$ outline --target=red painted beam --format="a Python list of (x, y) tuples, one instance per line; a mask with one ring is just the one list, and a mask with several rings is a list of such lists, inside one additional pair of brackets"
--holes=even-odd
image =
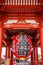
[(40, 39), (36, 42), (38, 47), (39, 43), (40, 45)]
[[(21, 14), (21, 13), (27, 13), (28, 12), (30, 14), (30, 13), (38, 13), (38, 12), (43, 12), (43, 8), (41, 7), (41, 5), (39, 6), (39, 5), (22, 5), (22, 6), (21, 5), (4, 5), (4, 6), (2, 6), (2, 8), (0, 8), (0, 12), (11, 13), (12, 14), (12, 13), (18, 13), (19, 12)], [(11, 12), (13, 12), (11, 13)]]
[(7, 25), (9, 24), (5, 24), (4, 27), (4, 29), (28, 29), (30, 28), (37, 29), (41, 27), (39, 25), (31, 24), (13, 24)]
[(3, 40), (4, 45), (7, 46), (7, 44), (6, 40)]

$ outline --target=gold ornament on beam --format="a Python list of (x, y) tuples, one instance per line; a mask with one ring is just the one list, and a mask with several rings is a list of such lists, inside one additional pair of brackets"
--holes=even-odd
[(21, 24), (25, 24), (27, 23), (23, 20), (18, 20), (18, 22), (16, 23)]

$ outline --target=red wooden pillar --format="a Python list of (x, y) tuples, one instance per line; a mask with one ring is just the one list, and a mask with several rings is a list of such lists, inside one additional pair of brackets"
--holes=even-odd
[(34, 61), (34, 50), (31, 55), (31, 65), (33, 65)]
[(11, 59), (13, 59), (13, 52), (11, 50)]
[(6, 48), (6, 58), (10, 58), (10, 45), (7, 45)]
[(13, 50), (11, 50), (11, 56), (10, 65), (13, 65)]
[(40, 44), (41, 48), (42, 60), (42, 65), (43, 65), (43, 26), (41, 26), (40, 29)]
[(10, 65), (13, 65), (13, 52), (11, 50), (11, 58)]
[[(2, 52), (2, 48), (3, 36), (3, 28), (1, 23), (0, 28), (0, 63), (1, 63), (1, 58)], [(1, 64), (0, 64), (0, 65), (1, 65)]]
[(34, 46), (34, 65), (38, 65), (38, 51), (37, 46)]

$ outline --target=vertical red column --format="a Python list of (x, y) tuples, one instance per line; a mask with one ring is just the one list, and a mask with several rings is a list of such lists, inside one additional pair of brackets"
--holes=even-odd
[(34, 61), (34, 50), (31, 55), (31, 65), (33, 65)]
[(13, 65), (13, 52), (11, 50), (11, 58), (10, 65)]
[(34, 65), (38, 65), (38, 51), (37, 46), (34, 46)]
[[(13, 62), (16, 62), (14, 61), (13, 60), (13, 49), (11, 48), (12, 49), (11, 52), (11, 56), (10, 65), (13, 65)], [(12, 48), (12, 44), (11, 42), (11, 46)]]
[(10, 45), (7, 45), (6, 48), (6, 58), (10, 58)]
[(41, 48), (42, 60), (42, 65), (43, 65), (43, 26), (41, 26), (40, 29), (40, 44)]
[(1, 65), (1, 54), (2, 56), (1, 52), (2, 54), (2, 48), (3, 36), (3, 28), (1, 23), (0, 26), (0, 65)]

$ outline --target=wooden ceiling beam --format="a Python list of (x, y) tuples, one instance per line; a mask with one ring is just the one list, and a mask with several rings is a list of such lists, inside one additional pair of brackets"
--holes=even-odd
[(34, 5), (30, 6), (32, 5), (21, 5), (23, 6), (17, 5), (5, 5), (1, 7), (0, 8), (0, 13), (1, 11), (4, 12), (17, 12), (15, 11), (22, 12), (27, 12), (25, 11), (30, 12), (43, 12), (43, 8), (42, 5), (36, 5), (38, 6)]
[(5, 26), (4, 24), (4, 29), (28, 29), (30, 28), (37, 29), (41, 27), (39, 25), (27, 24), (9, 24), (11, 25), (6, 24)]

